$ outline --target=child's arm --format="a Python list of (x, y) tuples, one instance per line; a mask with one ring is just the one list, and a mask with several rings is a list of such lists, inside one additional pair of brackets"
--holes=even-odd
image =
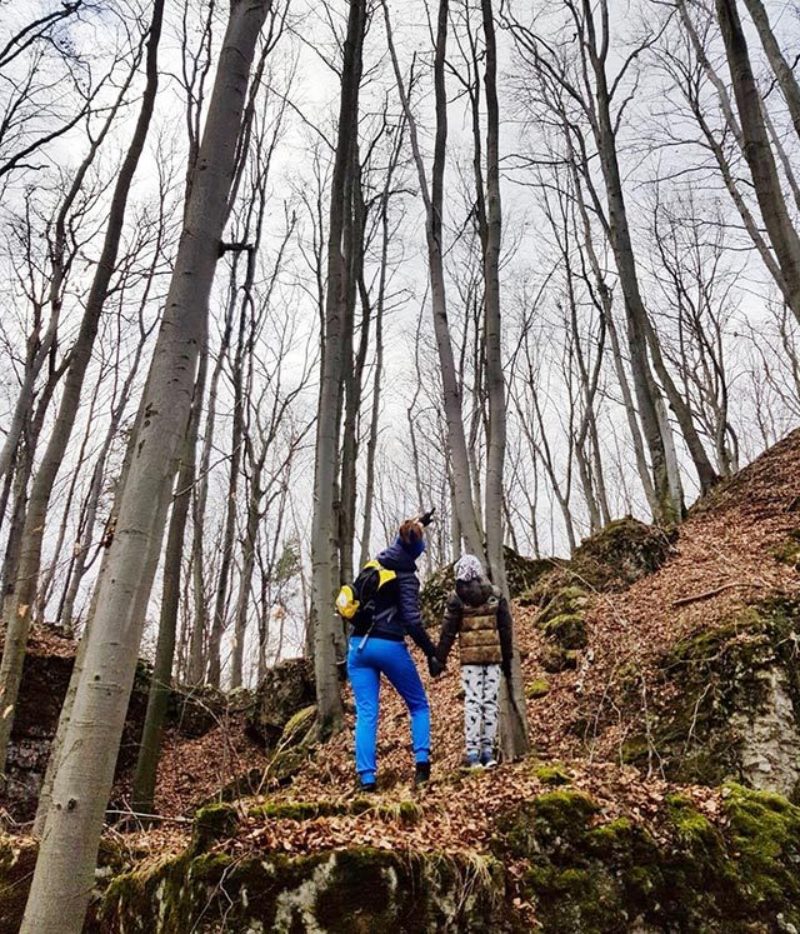
[(442, 664), (446, 663), (447, 658), (454, 642), (460, 630), (462, 622), (462, 603), (456, 594), (451, 594), (446, 605), (436, 656)]
[(498, 633), (500, 638), (502, 662), (501, 663), (503, 672), (509, 680), (511, 676), (513, 653), (513, 641), (512, 637), (513, 623), (509, 605), (507, 600), (501, 596), (499, 603), (497, 617)]

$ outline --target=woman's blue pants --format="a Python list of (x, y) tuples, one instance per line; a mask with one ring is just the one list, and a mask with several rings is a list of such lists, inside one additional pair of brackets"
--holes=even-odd
[(428, 700), (418, 672), (405, 643), (375, 637), (368, 639), (361, 649), (363, 637), (351, 637), (348, 656), (348, 672), (354, 694), (356, 709), (355, 745), (356, 767), (362, 784), (376, 781), (376, 744), (379, 713), (380, 675), (385, 675), (406, 703), (410, 714), (412, 743), (416, 763), (428, 762), (430, 753), (430, 710)]

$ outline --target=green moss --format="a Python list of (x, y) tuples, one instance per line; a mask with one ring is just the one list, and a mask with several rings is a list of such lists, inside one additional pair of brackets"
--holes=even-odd
[(542, 763), (534, 766), (531, 773), (543, 784), (555, 786), (566, 785), (571, 784), (571, 778), (562, 765), (558, 763)]
[[(717, 784), (746, 774), (743, 770), (743, 735), (736, 725), (771, 709), (771, 685), (776, 671), (787, 688), (800, 723), (800, 670), (793, 656), (796, 632), (800, 629), (800, 612), (795, 601), (781, 596), (739, 609), (719, 627), (702, 627), (678, 642), (661, 660), (659, 679), (664, 687), (655, 692), (647, 731), (628, 737), (623, 747), (623, 760), (642, 765), (655, 755), (668, 778), (683, 783)], [(625, 685), (623, 704), (640, 711), (641, 680), (636, 676)]]
[(177, 859), (149, 865), (140, 872), (117, 879), (109, 889), (103, 904), (104, 929), (167, 934), (182, 934), (190, 930), (328, 931), (332, 934), (397, 930), (420, 932), (443, 929), (489, 931), (497, 917), (496, 900), (504, 885), (499, 865), (477, 867), (473, 860), (356, 847), (295, 858), (276, 856), (242, 858), (219, 853), (193, 857), (190, 852)]
[(789, 535), (786, 541), (772, 552), (777, 561), (791, 566), (797, 568), (800, 564), (800, 530), (793, 530)]
[(691, 801), (679, 795), (671, 795), (666, 798), (667, 811), (669, 819), (678, 839), (684, 844), (707, 843), (715, 838), (716, 832), (708, 819), (695, 808)]
[(217, 803), (205, 806), (198, 811), (195, 816), (193, 830), (193, 844), (196, 851), (204, 850), (215, 841), (225, 839), (233, 835), (238, 824), (239, 814), (237, 810), (233, 805), (224, 803)]
[(778, 795), (750, 790), (735, 784), (727, 786), (728, 795), (725, 802), (725, 810), (730, 826), (731, 843), (736, 849), (741, 876), (754, 903), (765, 908), (779, 909), (788, 901), (794, 908), (792, 919), (800, 919), (800, 877), (797, 868), (800, 863), (800, 809)]
[(598, 823), (598, 807), (576, 792), (557, 792), (515, 806), (498, 821), (498, 836), (495, 847), (502, 859), (509, 855), (528, 864), (523, 886), (546, 933), (557, 934), (567, 930), (590, 934), (629, 930), (635, 918), (643, 929), (722, 933), (762, 930), (790, 930), (785, 924), (800, 924), (800, 810), (780, 796), (754, 792), (733, 784), (727, 788), (724, 820), (718, 828), (681, 795), (668, 795), (655, 822), (661, 829), (657, 838), (630, 816)]
[(318, 801), (292, 801), (270, 802), (249, 809), (249, 816), (258, 819), (272, 820), (285, 819), (296, 821), (300, 821), (346, 814), (351, 810), (347, 804), (325, 800)]
[(564, 613), (551, 618), (544, 626), (545, 635), (556, 642), (565, 649), (569, 650), (584, 649), (588, 643), (588, 631), (582, 614), (570, 613)]
[(526, 687), (525, 692), (527, 698), (532, 699), (538, 699), (547, 695), (550, 691), (550, 683), (544, 678), (538, 678), (529, 683)]

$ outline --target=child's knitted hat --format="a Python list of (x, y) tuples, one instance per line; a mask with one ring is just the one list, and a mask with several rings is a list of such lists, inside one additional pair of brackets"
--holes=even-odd
[(467, 582), (473, 580), (481, 580), (483, 577), (483, 569), (481, 563), (478, 558), (470, 554), (464, 554), (458, 561), (455, 566), (455, 579), (458, 581)]

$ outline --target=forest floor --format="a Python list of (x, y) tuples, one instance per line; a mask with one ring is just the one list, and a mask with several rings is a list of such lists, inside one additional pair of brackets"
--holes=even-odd
[[(615, 707), (615, 687), (635, 669), (645, 701), (659, 690), (658, 663), (670, 646), (691, 632), (725, 625), (736, 613), (776, 592), (800, 598), (800, 581), (796, 569), (771, 557), (800, 523), (800, 431), (796, 431), (689, 511), (665, 566), (619, 593), (596, 594), (588, 613), (589, 641), (577, 669), (547, 676), (548, 694), (527, 700), (532, 755), (520, 762), (504, 764), (490, 771), (464, 772), (460, 767), (463, 750), (462, 703), (457, 658), (454, 653), (443, 676), (431, 680), (421, 657), (416, 658), (432, 703), (432, 782), (422, 791), (414, 791), (408, 717), (401, 699), (390, 687), (384, 687), (380, 722), (378, 792), (365, 803), (357, 790), (353, 762), (353, 706), (349, 688), (345, 687), (346, 726), (332, 741), (315, 749), (289, 783), (271, 786), (237, 802), (242, 815), (234, 838), (218, 843), (218, 848), (237, 853), (252, 851), (303, 854), (343, 846), (480, 854), (490, 851), (491, 816), (508, 806), (564, 783), (589, 793), (600, 806), (602, 820), (627, 815), (647, 825), (658, 839), (657, 815), (666, 796), (677, 790), (713, 821), (722, 815), (720, 788), (671, 784), (653, 767), (646, 771), (623, 763), (622, 748), (626, 737), (640, 725), (641, 709), (626, 713)], [(237, 775), (265, 767), (270, 755), (246, 735), (241, 716), (234, 714), (204, 736), (189, 740), (167, 733), (154, 810), (165, 819), (155, 830), (113, 835), (140, 855), (178, 851), (188, 839), (191, 812)], [(541, 679), (546, 640), (534, 623), (536, 609), (517, 605), (514, 613), (525, 685)], [(273, 806), (270, 816), (259, 815), (259, 805)], [(116, 792), (124, 801), (127, 783), (123, 779)]]
[[(626, 736), (640, 724), (613, 712), (614, 686), (634, 668), (648, 692), (658, 692), (657, 664), (669, 647), (691, 632), (725, 625), (738, 611), (777, 592), (800, 597), (800, 579), (795, 569), (770, 557), (797, 527), (800, 510), (800, 431), (796, 431), (694, 507), (682, 525), (666, 565), (621, 592), (598, 594), (588, 612), (589, 644), (577, 669), (547, 676), (548, 694), (527, 700), (532, 756), (518, 763), (504, 764), (493, 770), (465, 773), (460, 767), (463, 750), (462, 701), (456, 655), (441, 678), (429, 679), (422, 656), (416, 658), (431, 701), (433, 730), (432, 781), (424, 791), (414, 791), (408, 717), (400, 697), (384, 686), (379, 735), (379, 789), (368, 808), (350, 806), (359, 799), (353, 765), (353, 706), (349, 688), (345, 689), (346, 727), (335, 739), (318, 749), (288, 785), (263, 788), (264, 794), (241, 800), (242, 822), (236, 839), (220, 845), (238, 851), (254, 849), (299, 854), (340, 846), (368, 845), (379, 848), (448, 852), (487, 851), (491, 815), (514, 803), (568, 781), (571, 788), (588, 791), (601, 806), (604, 820), (627, 814), (646, 824), (670, 792), (678, 790), (712, 820), (720, 814), (720, 789), (670, 784), (653, 768), (648, 772), (623, 764), (621, 750)], [(269, 757), (232, 722), (194, 740), (166, 740), (155, 810), (167, 817), (183, 816), (235, 773), (263, 767)], [(545, 639), (533, 622), (537, 610), (516, 605), (515, 620), (525, 685), (541, 678)], [(287, 805), (268, 820), (252, 814), (264, 802)], [(402, 805), (414, 801), (412, 821)], [(304, 804), (292, 815), (291, 803)]]

